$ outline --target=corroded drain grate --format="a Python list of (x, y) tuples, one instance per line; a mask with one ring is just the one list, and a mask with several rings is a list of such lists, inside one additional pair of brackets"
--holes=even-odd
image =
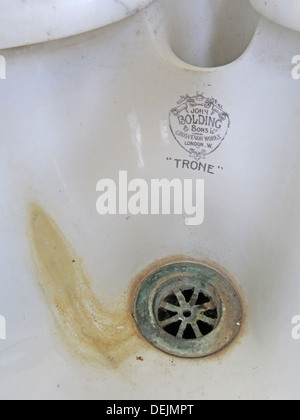
[(222, 349), (232, 341), (240, 329), (242, 312), (240, 301), (237, 294), (229, 282), (221, 273), (210, 267), (200, 264), (183, 262), (163, 266), (144, 280), (137, 295), (134, 310), (134, 317), (138, 327), (144, 337), (154, 346), (172, 355), (192, 358), (208, 356)]
[(218, 322), (218, 310), (217, 305), (209, 294), (204, 294), (204, 287), (199, 285), (195, 286), (190, 286), (178, 287), (182, 279), (175, 279), (174, 289), (169, 291), (167, 296), (160, 301), (157, 314), (160, 325), (166, 332), (178, 338), (185, 339), (191, 339), (200, 338), (210, 333), (216, 326)]

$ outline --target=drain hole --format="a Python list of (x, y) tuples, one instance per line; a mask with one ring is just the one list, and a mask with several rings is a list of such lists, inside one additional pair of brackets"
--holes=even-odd
[(174, 312), (172, 312), (163, 308), (159, 308), (158, 313), (158, 318), (160, 322), (163, 321), (164, 321), (172, 317), (177, 314)]
[(218, 314), (216, 309), (212, 310), (209, 310), (205, 312), (204, 311), (204, 315), (208, 317), (213, 319), (217, 319), (218, 318)]
[(197, 321), (197, 324), (200, 331), (203, 336), (207, 335), (213, 331), (213, 327), (209, 325), (208, 324), (201, 321)]
[(171, 294), (165, 298), (164, 301), (165, 302), (169, 303), (175, 306), (180, 306), (179, 302), (176, 296), (174, 295), (176, 294)]
[(191, 299), (193, 295), (194, 291), (194, 289), (190, 289), (186, 290), (182, 290), (182, 294), (184, 295), (186, 302), (189, 302)]
[(186, 339), (195, 339), (196, 337), (196, 336), (192, 327), (190, 324), (188, 324), (183, 335), (183, 338)]
[(207, 295), (200, 289), (196, 287), (185, 287), (179, 288), (175, 287), (163, 300), (160, 304), (157, 314), (158, 319), (164, 331), (179, 339), (198, 339), (210, 333), (215, 328), (218, 317), (218, 312), (211, 297)]
[(180, 326), (182, 322), (183, 321), (177, 321), (165, 327), (164, 328), (165, 331), (170, 334), (176, 337), (179, 331)]
[(198, 296), (197, 303), (196, 301), (196, 306), (199, 305), (203, 305), (201, 304), (207, 303), (211, 301), (211, 299), (206, 296), (205, 296), (201, 291)]

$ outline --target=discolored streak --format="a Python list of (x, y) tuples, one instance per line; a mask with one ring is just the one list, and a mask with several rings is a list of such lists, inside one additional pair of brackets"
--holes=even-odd
[(40, 206), (32, 205), (29, 213), (30, 221), (30, 236), (32, 251), (36, 265), (38, 282), (42, 289), (45, 300), (52, 313), (61, 336), (76, 355), (90, 362), (104, 364), (108, 366), (117, 367), (140, 345), (128, 308), (115, 308), (109, 312), (99, 301), (92, 290), (91, 284), (72, 248), (50, 216)]

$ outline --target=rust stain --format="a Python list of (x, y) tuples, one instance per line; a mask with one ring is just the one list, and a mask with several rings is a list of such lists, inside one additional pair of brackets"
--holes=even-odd
[(136, 360), (139, 361), (144, 362), (144, 358), (140, 356), (136, 356)]
[(30, 207), (30, 237), (33, 254), (36, 264), (38, 282), (43, 292), (44, 297), (53, 315), (62, 339), (76, 355), (86, 361), (116, 368), (126, 359), (138, 350), (143, 344), (136, 332), (135, 324), (127, 307), (109, 310), (102, 305), (93, 292), (90, 282), (83, 269), (78, 257), (55, 223), (43, 209), (35, 204)]

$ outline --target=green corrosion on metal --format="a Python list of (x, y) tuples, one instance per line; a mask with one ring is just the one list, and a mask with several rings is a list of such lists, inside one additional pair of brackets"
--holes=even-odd
[(149, 275), (142, 283), (136, 298), (134, 312), (134, 317), (141, 334), (155, 347), (169, 354), (180, 357), (195, 358), (205, 357), (218, 352), (228, 345), (236, 336), (240, 328), (242, 319), (242, 308), (238, 295), (228, 280), (221, 273), (206, 265), (192, 262), (179, 262), (163, 266)]

